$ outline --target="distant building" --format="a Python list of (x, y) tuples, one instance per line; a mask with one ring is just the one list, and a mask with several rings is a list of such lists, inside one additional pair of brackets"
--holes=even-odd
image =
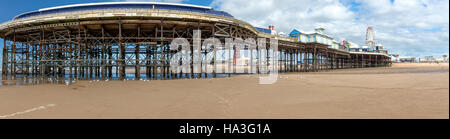
[(432, 56), (424, 56), (426, 57), (419, 58), (419, 62), (422, 63), (435, 63), (436, 61), (436, 59)]
[(363, 52), (362, 48), (349, 48), (349, 51), (352, 52)]
[(342, 44), (338, 42), (333, 40), (331, 48), (338, 49), (342, 48)]
[(302, 31), (299, 29), (295, 29), (290, 32), (288, 37), (297, 39), (297, 41), (307, 43), (312, 43), (312, 42), (324, 44), (329, 45), (331, 48), (333, 44), (333, 38), (325, 34), (324, 33), (324, 29), (321, 27), (319, 27), (315, 29), (315, 32), (308, 32)]
[(269, 25), (269, 30), (271, 30), (271, 34), (273, 35), (277, 35), (277, 33), (275, 29), (275, 26), (273, 25)]
[(384, 50), (384, 48), (382, 44), (378, 44), (377, 46), (376, 44), (376, 49), (375, 50), (377, 51)]
[(285, 34), (287, 33), (281, 32), (277, 34), (280, 36), (286, 37), (290, 37), (287, 35)]
[(379, 50), (379, 53), (388, 54), (388, 51), (386, 50)]
[(446, 55), (444, 55), (441, 57), (436, 58), (436, 62), (443, 63), (448, 63), (449, 61), (448, 60), (448, 56)]
[(350, 42), (346, 40), (342, 40), (342, 41), (343, 48), (341, 49), (349, 49), (351, 47), (351, 43)]
[(399, 61), (400, 63), (399, 55), (397, 54), (390, 54), (389, 56), (391, 57), (391, 61), (394, 62), (398, 63)]
[(412, 57), (407, 56), (403, 57), (400, 57), (398, 58), (399, 62), (415, 63), (417, 62), (415, 57)]
[(436, 62), (442, 63), (446, 62), (444, 58), (442, 57), (437, 57), (439, 58), (435, 58)]
[(442, 58), (443, 56), (443, 61), (447, 63), (449, 62), (449, 60), (448, 55), (443, 55)]
[(388, 54), (388, 51), (384, 50), (383, 45), (380, 44), (375, 46), (375, 42), (374, 37), (373, 30), (368, 32), (368, 36), (367, 41), (370, 46), (366, 45), (362, 47), (359, 45), (350, 41), (346, 40), (336, 41), (331, 37), (325, 34), (325, 28), (321, 26), (319, 26), (314, 29), (314, 32), (309, 32), (303, 31), (299, 29), (294, 29), (287, 35), (291, 38), (295, 38), (298, 42), (309, 43), (319, 43), (329, 45), (330, 48), (336, 49), (345, 50), (353, 52), (368, 52), (379, 53)]
[(272, 30), (264, 28), (256, 27), (254, 28), (259, 32), (267, 34), (272, 34)]

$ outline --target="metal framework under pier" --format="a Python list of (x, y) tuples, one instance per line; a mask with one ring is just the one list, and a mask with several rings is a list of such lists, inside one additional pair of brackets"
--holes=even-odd
[[(161, 18), (149, 20), (129, 19), (119, 19), (67, 22), (48, 24), (44, 27), (40, 25), (30, 25), (23, 29), (18, 29), (2, 37), (4, 41), (2, 71), (2, 75), (12, 77), (20, 75), (28, 77), (68, 78), (79, 79), (111, 79), (115, 77), (121, 80), (134, 73), (134, 78), (161, 79), (216, 77), (215, 71), (212, 75), (206, 74), (207, 68), (202, 68), (202, 74), (186, 73), (173, 73), (170, 66), (170, 60), (179, 50), (169, 50), (171, 41), (176, 38), (185, 38), (189, 40), (192, 52), (194, 46), (193, 35), (194, 30), (201, 30), (201, 36), (202, 40), (213, 37), (225, 42), (225, 38), (240, 38), (244, 39), (265, 37), (268, 43), (271, 36), (267, 35), (262, 36), (249, 29), (236, 24), (205, 21), (188, 21), (184, 20), (178, 21)], [(327, 45), (316, 43), (303, 43), (284, 40), (278, 40), (278, 58), (277, 67), (279, 72), (314, 72), (334, 69), (390, 66), (389, 56), (366, 53), (353, 53), (329, 48)], [(233, 61), (232, 66), (236, 68), (236, 60), (240, 53), (235, 51), (228, 57), (223, 54), (207, 54), (213, 50), (204, 50), (201, 54), (202, 61), (209, 59), (215, 59), (219, 57)], [(260, 54), (258, 50), (256, 56), (252, 56), (250, 61), (259, 60)], [(201, 63), (211, 67), (216, 68), (213, 63)], [(245, 63), (249, 71), (249, 60)], [(194, 64), (190, 62), (191, 70)], [(231, 74), (236, 73), (235, 68)], [(256, 69), (258, 74), (261, 69)], [(190, 54), (192, 60), (193, 54)]]

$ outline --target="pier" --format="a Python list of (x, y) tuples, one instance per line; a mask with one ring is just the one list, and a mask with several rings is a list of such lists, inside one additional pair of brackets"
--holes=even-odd
[[(18, 76), (31, 77), (54, 78), (93, 79), (109, 80), (116, 77), (120, 80), (127, 79), (127, 73), (134, 73), (134, 79), (142, 79), (163, 80), (183, 78), (214, 78), (218, 76), (217, 71), (225, 65), (231, 66), (233, 70), (225, 75), (241, 74), (238, 68), (244, 68), (245, 73), (250, 74), (252, 69), (259, 73), (263, 70), (259, 68), (253, 69), (249, 66), (255, 63), (260, 64), (262, 60), (271, 58), (267, 52), (275, 50), (269, 47), (264, 51), (246, 45), (243, 49), (233, 46), (226, 53), (224, 49), (201, 49), (200, 58), (203, 67), (200, 73), (194, 73), (193, 66), (194, 62), (189, 62), (190, 73), (177, 73), (173, 72), (170, 61), (176, 53), (182, 51), (170, 49), (171, 41), (177, 38), (185, 38), (189, 41), (191, 53), (195, 51), (194, 46), (209, 38), (215, 38), (224, 43), (227, 38), (237, 38), (245, 40), (251, 38), (257, 39), (262, 38), (266, 39), (266, 45), (270, 46), (271, 39), (276, 39), (278, 43), (275, 56), (276, 62), (267, 62), (266, 64), (276, 68), (279, 73), (294, 72), (317, 72), (337, 69), (356, 68), (385, 67), (391, 65), (390, 58), (387, 54), (374, 52), (352, 52), (344, 49), (334, 48), (329, 44), (318, 42), (303, 42), (293, 38), (261, 32), (251, 25), (235, 18), (225, 12), (217, 11), (207, 7), (180, 4), (156, 3), (141, 3), (138, 7), (125, 3), (103, 3), (49, 8), (20, 15), (10, 21), (0, 25), (0, 37), (4, 39), (4, 46), (2, 56), (2, 75), (13, 78)], [(201, 30), (200, 42), (193, 39), (195, 30)], [(120, 8), (98, 8), (98, 6), (114, 6)], [(208, 68), (213, 68), (212, 74), (208, 74)], [(194, 59), (194, 54), (190, 53), (190, 59)], [(238, 61), (245, 57), (243, 64)], [(220, 59), (221, 63), (216, 63)]]

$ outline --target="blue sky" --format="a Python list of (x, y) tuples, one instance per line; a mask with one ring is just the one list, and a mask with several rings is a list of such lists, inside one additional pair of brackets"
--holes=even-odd
[[(65, 5), (73, 4), (86, 3), (105, 2), (109, 2), (116, 1), (118, 0), (8, 0), (6, 4), (1, 4), (0, 7), (0, 23), (6, 22), (10, 20), (14, 17), (22, 13), (30, 11), (37, 10), (43, 8)], [(212, 0), (184, 0), (183, 3), (199, 5), (208, 6), (211, 4)], [(3, 48), (3, 39), (0, 39), (0, 48)], [(0, 54), (2, 53), (3, 49), (0, 49)], [(0, 57), (0, 63), (2, 59)]]
[[(57, 6), (72, 4), (86, 3), (105, 2), (110, 2), (115, 0), (8, 0), (6, 5), (4, 4), (0, 5), (0, 17), (0, 22), (4, 22), (9, 20), (15, 16), (22, 13), (39, 9)], [(212, 0), (187, 0), (182, 2), (184, 3), (199, 5), (208, 6), (211, 4)]]
[[(373, 26), (375, 30), (375, 38), (377, 42), (382, 44), (393, 53), (405, 56), (412, 56), (419, 57), (432, 55), (433, 56), (440, 56), (449, 53), (449, 0), (137, 0), (140, 1), (151, 1), (178, 2), (199, 5), (208, 6), (231, 13), (236, 18), (247, 22), (255, 26), (262, 27), (266, 27), (270, 24), (274, 24), (278, 32), (289, 32), (295, 28), (305, 31), (311, 31), (318, 25), (326, 27), (325, 33), (333, 37), (338, 41), (344, 39), (362, 45), (364, 44), (365, 31), (368, 26)], [(129, 1), (127, 0), (9, 0), (0, 6), (0, 23), (7, 21), (19, 14), (43, 8), (72, 4), (115, 1)], [(3, 43), (0, 43), (0, 47), (3, 48)]]

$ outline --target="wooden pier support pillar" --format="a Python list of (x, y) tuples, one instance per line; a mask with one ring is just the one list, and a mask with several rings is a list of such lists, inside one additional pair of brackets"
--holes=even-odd
[(135, 64), (136, 62), (135, 67), (135, 77), (138, 81), (140, 78), (140, 67), (141, 69), (140, 64), (140, 45), (139, 43), (140, 39), (139, 41), (140, 33), (140, 26), (138, 26), (137, 29), (137, 43), (135, 47), (135, 55), (136, 59)]
[[(217, 53), (216, 49), (213, 49), (213, 62), (214, 62), (212, 74), (213, 78), (216, 78), (217, 77), (216, 72), (217, 74), (216, 70), (217, 72), (217, 65), (216, 61), (217, 63), (216, 57), (217, 59), (216, 53)], [(213, 38), (215, 37), (215, 28), (216, 27), (212, 26)], [(249, 72), (247, 73), (251, 73), (251, 68), (248, 68), (248, 70)], [(252, 51), (252, 48), (249, 48), (250, 53), (252, 53), (253, 49)], [(191, 73), (191, 76), (193, 76), (193, 73)], [(215, 44), (215, 42), (212, 43)], [(251, 56), (253, 55), (251, 54), (250, 54)], [(194, 57), (190, 58), (193, 59), (193, 58)], [(193, 66), (192, 64), (191, 68)], [(214, 46), (217, 47), (219, 46)], [(249, 57), (252, 58), (254, 57)], [(252, 60), (251, 58), (250, 60)]]
[(295, 71), (298, 72), (299, 72), (299, 62), (297, 61), (300, 61), (300, 55), (299, 57), (300, 53), (299, 55), (300, 51), (299, 49), (296, 49), (296, 54), (295, 63), (296, 67), (295, 65)]
[(361, 56), (357, 54), (356, 57), (355, 62), (356, 60), (355, 68), (360, 68), (361, 62), (360, 57)]
[[(53, 56), (51, 60), (54, 60), (51, 62), (52, 66), (53, 78), (56, 78), (57, 76), (57, 62), (53, 61), (55, 60), (59, 60), (57, 58), (57, 50), (58, 46), (56, 42), (56, 41), (57, 40), (53, 41), (52, 48), (49, 49), (52, 49), (53, 53), (52, 52)], [(54, 37), (56, 38), (55, 32), (54, 31), (52, 32), (53, 36)]]
[(314, 46), (313, 51), (313, 57), (312, 55), (313, 59), (312, 62), (313, 60), (312, 64), (313, 62), (313, 66), (312, 71), (315, 72), (316, 72), (317, 66), (317, 59), (316, 61), (317, 57), (317, 50), (316, 46)]
[(156, 45), (152, 47), (152, 63), (151, 66), (152, 64), (151, 72), (154, 80), (155, 78), (155, 81), (158, 77), (157, 76), (157, 66), (156, 68), (157, 64), (157, 58), (156, 60), (157, 56), (157, 53), (156, 55), (157, 49), (157, 45)]
[(310, 54), (309, 50), (304, 54), (306, 54), (305, 59), (306, 57), (305, 66), (305, 72), (309, 72), (310, 70), (310, 63), (311, 65), (310, 60)]
[(15, 37), (16, 37), (14, 33), (13, 40), (13, 45), (10, 47), (12, 47), (11, 56), (12, 54), (11, 59), (11, 69), (10, 71), (13, 78), (15, 78), (16, 74), (16, 44)]
[(112, 57), (112, 50), (111, 46), (109, 46), (107, 47), (108, 59), (108, 78), (112, 78), (112, 70), (113, 72), (112, 68), (113, 70), (112, 60), (113, 62)]
[(361, 57), (361, 68), (364, 68), (365, 66), (365, 59), (363, 54)]
[(299, 62), (300, 66), (299, 69), (300, 67), (299, 71), (303, 71), (303, 63), (304, 65), (303, 53), (301, 49), (300, 50), (300, 54), (299, 52), (300, 58), (299, 57), (300, 64)]
[(30, 56), (29, 53), (30, 49), (30, 45), (27, 37), (26, 47), (26, 51), (25, 53), (26, 55), (24, 59), (23, 66), (24, 68), (25, 66), (25, 72), (24, 70), (25, 77), (28, 77), (30, 72), (29, 70), (30, 66), (29, 68), (30, 64), (30, 60), (29, 62), (30, 57), (28, 56)]
[(77, 79), (80, 79), (81, 75), (81, 60), (80, 62), (81, 56), (81, 28), (79, 24), (78, 26), (78, 34), (77, 39), (78, 45), (76, 46), (77, 52), (76, 57), (78, 61), (77, 62), (77, 66), (75, 68), (75, 75)]
[(375, 67), (379, 67), (380, 66), (379, 61), (379, 56), (376, 56), (375, 59)]
[(40, 63), (39, 61), (40, 67), (41, 77), (45, 77), (47, 76), (46, 73), (46, 64), (45, 60), (47, 60), (46, 57), (47, 57), (45, 52), (48, 50), (46, 50), (45, 37), (44, 38), (45, 34), (44, 30), (42, 30), (42, 31), (41, 38), (41, 42), (40, 46), (41, 50), (40, 55)]
[(125, 50), (124, 45), (122, 41), (122, 23), (119, 23), (119, 56), (118, 60), (119, 70), (119, 80), (124, 80), (125, 78), (125, 74), (126, 70), (124, 69), (126, 68), (125, 63)]
[(6, 39), (4, 39), (4, 42), (2, 54), (3, 54), (2, 57), (3, 55), (2, 59), (3, 57), (2, 62), (2, 74), (3, 76), (7, 76), (8, 72), (8, 49), (6, 43)]
[(101, 26), (102, 32), (102, 43), (103, 41), (102, 47), (101, 60), (102, 58), (101, 63), (102, 67), (100, 68), (102, 69), (101, 74), (102, 80), (106, 80), (107, 72), (107, 62), (106, 58), (107, 52), (106, 44), (105, 35), (105, 31), (103, 25)]

